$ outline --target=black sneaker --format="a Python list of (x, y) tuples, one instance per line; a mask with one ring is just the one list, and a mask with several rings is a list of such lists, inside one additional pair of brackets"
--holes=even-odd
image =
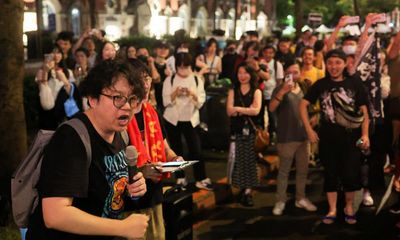
[(254, 204), (252, 194), (243, 194), (242, 198), (241, 203), (243, 206), (250, 207), (254, 206)]

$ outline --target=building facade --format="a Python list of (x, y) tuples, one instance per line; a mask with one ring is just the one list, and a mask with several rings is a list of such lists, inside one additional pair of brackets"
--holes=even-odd
[[(239, 38), (246, 30), (257, 30), (263, 35), (268, 35), (275, 22), (275, 16), (276, 0), (40, 0), (42, 6), (43, 30), (57, 32), (64, 30), (73, 31), (77, 37), (87, 28), (95, 28), (104, 29), (110, 39), (114, 40), (132, 34), (160, 37), (166, 34), (173, 34), (178, 30), (183, 29), (192, 37), (200, 37), (210, 35), (214, 29), (220, 29), (225, 31), (225, 38)], [(36, 13), (37, 0), (25, 0), (25, 12), (24, 31), (33, 31), (37, 30)]]

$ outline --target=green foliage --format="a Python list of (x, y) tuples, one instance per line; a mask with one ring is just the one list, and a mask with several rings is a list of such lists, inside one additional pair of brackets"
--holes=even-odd
[[(355, 15), (354, 10), (354, 0), (303, 0), (304, 18), (304, 22), (306, 23), (307, 17), (310, 12), (321, 13), (323, 14), (323, 24), (330, 26), (335, 26), (341, 16), (346, 15)], [(367, 14), (371, 12), (389, 12), (393, 10), (396, 6), (399, 6), (400, 0), (357, 0), (362, 19), (364, 19)], [(279, 26), (286, 25), (286, 17), (290, 14), (294, 16), (294, 0), (287, 0), (285, 1), (277, 1), (277, 17)]]
[(0, 227), (0, 239), (5, 240), (20, 240), (21, 238), (18, 228), (14, 225), (10, 225), (5, 227)]

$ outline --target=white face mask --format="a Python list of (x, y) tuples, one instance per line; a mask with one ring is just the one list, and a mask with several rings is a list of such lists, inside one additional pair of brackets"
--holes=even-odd
[(357, 46), (351, 45), (346, 45), (348, 46), (343, 46), (342, 49), (346, 55), (348, 55), (355, 54), (356, 52)]

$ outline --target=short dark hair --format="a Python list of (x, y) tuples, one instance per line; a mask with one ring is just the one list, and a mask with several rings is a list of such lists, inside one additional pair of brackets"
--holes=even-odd
[(287, 60), (283, 66), (285, 72), (290, 66), (294, 65), (298, 65), (301, 66), (300, 62), (294, 58), (291, 58)]
[(192, 62), (192, 58), (190, 54), (188, 53), (180, 52), (175, 55), (175, 65), (176, 69), (180, 66), (191, 66)]
[(334, 49), (330, 50), (330, 51), (326, 53), (325, 57), (325, 61), (326, 61), (330, 58), (332, 57), (336, 57), (341, 59), (345, 62), (347, 61), (347, 57), (345, 53), (344, 54), (343, 50), (339, 49)]
[(344, 36), (342, 39), (342, 43), (344, 43), (346, 41), (353, 41), (358, 42), (358, 38), (357, 36), (347, 35), (349, 36)]
[(246, 43), (245, 43), (243, 47), (243, 50), (246, 51), (250, 48), (254, 48), (255, 51), (259, 51), (260, 47), (260, 44), (256, 41), (250, 41)]
[(258, 31), (250, 30), (245, 32), (247, 36), (250, 36), (259, 37), (259, 35)]
[(101, 62), (92, 68), (89, 72), (87, 77), (80, 83), (79, 87), (82, 95), (88, 97), (90, 97), (98, 99), (103, 90), (112, 87), (115, 83), (118, 77), (122, 76), (126, 78), (128, 82), (129, 86), (133, 88), (133, 94), (137, 96), (140, 100), (144, 98), (145, 93), (144, 89), (144, 85), (140, 75), (133, 67), (132, 65), (125, 61), (117, 60), (106, 60)]
[(143, 74), (147, 74), (147, 75), (151, 76), (151, 72), (148, 66), (141, 61), (141, 60), (133, 58), (131, 58), (127, 60), (132, 66), (135, 70), (137, 72), (141, 75)]
[(315, 55), (315, 51), (313, 47), (309, 46), (305, 46), (301, 51), (301, 55), (300, 55), (302, 58), (307, 50), (312, 50), (314, 55)]
[(60, 40), (68, 41), (72, 43), (73, 39), (74, 33), (69, 31), (62, 31), (59, 33), (58, 34), (56, 38), (56, 43), (59, 39)]
[(262, 52), (263, 52), (268, 49), (272, 49), (275, 53), (277, 51), (275, 47), (271, 44), (267, 44), (269, 45), (264, 46), (262, 50)]
[(291, 42), (291, 39), (287, 37), (282, 37), (279, 39), (279, 43), (282, 42)]
[(76, 51), (75, 49), (75, 54), (78, 52), (83, 52), (86, 56), (87, 57), (91, 56), (90, 55), (89, 51), (85, 48), (83, 47), (78, 48)]

